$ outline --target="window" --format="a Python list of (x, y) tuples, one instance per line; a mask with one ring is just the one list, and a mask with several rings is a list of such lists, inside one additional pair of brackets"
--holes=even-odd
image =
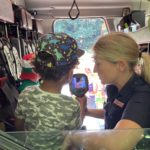
[[(76, 40), (78, 44), (79, 48), (85, 50), (85, 54), (81, 57), (80, 61), (80, 65), (75, 69), (74, 73), (84, 73), (88, 76), (89, 84), (89, 91), (87, 92), (88, 102), (88, 107), (91, 108), (102, 108), (103, 106), (104, 99), (106, 98), (104, 91), (104, 86), (100, 83), (98, 75), (94, 72), (93, 74), (94, 62), (92, 59), (92, 48), (94, 44), (98, 38), (100, 36), (108, 33), (108, 31), (104, 18), (83, 18), (74, 20), (68, 19), (59, 19), (54, 22), (53, 27), (54, 32), (64, 32), (76, 39)], [(86, 124), (87, 129), (96, 129), (103, 128), (104, 126), (104, 122), (103, 120), (86, 117), (84, 121), (85, 126)], [(65, 94), (70, 95), (70, 93), (68, 85), (67, 85), (63, 87), (62, 93)]]
[(96, 41), (99, 36), (102, 35), (107, 34), (108, 32), (105, 22), (106, 21), (102, 18), (84, 18), (82, 19), (78, 19), (74, 20), (68, 19), (59, 19), (54, 22), (54, 27), (53, 25), (54, 32), (64, 32), (73, 37), (77, 40), (79, 48), (86, 50), (87, 52), (91, 52), (91, 48)]

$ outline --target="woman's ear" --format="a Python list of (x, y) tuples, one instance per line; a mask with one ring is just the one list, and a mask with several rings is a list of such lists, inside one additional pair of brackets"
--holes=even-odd
[(127, 65), (128, 66), (126, 61), (122, 60), (117, 62), (118, 63), (118, 67), (121, 72), (125, 71), (127, 69)]

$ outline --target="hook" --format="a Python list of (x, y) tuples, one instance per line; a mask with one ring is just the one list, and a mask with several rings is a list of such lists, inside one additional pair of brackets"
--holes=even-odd
[[(74, 0), (70, 10), (69, 10), (68, 14), (70, 18), (70, 19), (74, 20), (77, 19), (80, 13), (80, 11), (77, 4), (75, 0)], [(72, 12), (74, 5), (77, 9), (77, 15), (74, 17), (71, 16), (71, 10)]]

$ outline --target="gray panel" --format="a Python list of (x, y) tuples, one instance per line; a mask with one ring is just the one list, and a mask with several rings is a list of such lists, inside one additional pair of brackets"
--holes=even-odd
[(14, 23), (14, 16), (13, 12), (12, 5), (11, 1), (7, 0), (0, 0), (0, 20), (2, 20), (8, 22)]

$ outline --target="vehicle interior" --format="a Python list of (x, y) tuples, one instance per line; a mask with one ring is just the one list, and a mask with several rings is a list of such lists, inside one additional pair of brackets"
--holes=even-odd
[[(97, 82), (99, 79), (96, 73), (92, 73), (94, 64), (92, 58), (92, 54), (91, 50), (98, 37), (116, 31), (125, 32), (135, 39), (135, 40), (139, 45), (141, 51), (145, 51), (149, 53), (150, 49), (150, 0), (90, 0), (92, 1), (86, 0), (0, 0), (0, 75), (0, 149), (5, 150), (17, 150), (34, 149), (25, 143), (24, 136), (30, 134), (34, 134), (40, 136), (40, 133), (16, 132), (13, 122), (15, 118), (13, 118), (19, 94), (18, 88), (21, 81), (20, 76), (22, 69), (22, 65), (21, 61), (24, 55), (38, 51), (37, 41), (40, 36), (47, 33), (64, 32), (74, 37), (77, 41), (79, 48), (84, 49), (85, 53), (84, 57), (81, 57), (79, 66), (75, 73), (84, 73), (88, 74), (89, 85), (89, 89), (87, 93), (88, 101), (88, 108), (102, 108), (106, 98), (105, 89), (104, 91), (105, 86)], [(86, 132), (94, 132), (95, 130), (101, 134), (104, 128), (104, 120), (100, 119), (94, 119), (91, 117), (86, 117), (82, 125), (86, 128)], [(138, 150), (150, 150), (150, 129), (144, 129), (143, 139), (135, 149)], [(63, 87), (62, 93), (71, 96), (68, 85)], [(89, 60), (88, 65), (87, 64), (87, 59)], [(55, 133), (48, 133), (52, 135)]]

